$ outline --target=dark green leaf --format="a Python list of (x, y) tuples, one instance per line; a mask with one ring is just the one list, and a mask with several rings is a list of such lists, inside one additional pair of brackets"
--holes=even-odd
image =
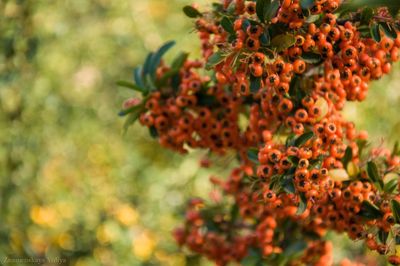
[(145, 62), (143, 66), (142, 73), (142, 81), (143, 79), (145, 83), (146, 81), (145, 79), (146, 77), (150, 72), (151, 68), (151, 63), (152, 57), (154, 53), (152, 52), (150, 52), (147, 56)]
[(309, 9), (314, 6), (315, 2), (314, 4), (314, 0), (300, 0), (300, 5), (302, 8), (303, 9)]
[(128, 81), (119, 81), (116, 83), (119, 87), (120, 86), (124, 87), (129, 88), (142, 93), (146, 93), (147, 91), (147, 89), (145, 88), (143, 88), (135, 84)]
[(299, 147), (303, 145), (309, 140), (314, 137), (314, 133), (311, 131), (309, 132), (307, 132), (298, 137), (295, 141), (294, 146)]
[(149, 73), (154, 80), (156, 72), (156, 71), (158, 67), (160, 64), (162, 58), (169, 49), (170, 49), (176, 44), (175, 41), (169, 41), (159, 48), (159, 50), (153, 54), (151, 60), (150, 64), (150, 68)]
[(221, 25), (225, 31), (231, 34), (235, 34), (234, 27), (232, 21), (227, 17), (223, 17), (220, 23), (221, 23)]
[(192, 18), (201, 17), (202, 15), (198, 10), (191, 6), (186, 6), (183, 8), (183, 12), (186, 13), (184, 14), (190, 18)]
[(179, 70), (184, 64), (189, 54), (183, 52), (179, 54), (174, 60), (171, 65), (171, 68), (174, 69)]
[(396, 39), (397, 38), (397, 34), (396, 30), (391, 24), (383, 22), (379, 23), (379, 24), (383, 30), (386, 36), (392, 39)]
[(377, 42), (380, 42), (381, 40), (380, 28), (379, 24), (375, 23), (373, 23), (371, 27), (371, 35), (373, 39)]
[(244, 259), (240, 261), (240, 265), (245, 266), (258, 266), (262, 260), (262, 256), (261, 252), (257, 249), (253, 248), (250, 248), (248, 254)]
[(282, 34), (274, 37), (271, 41), (271, 45), (279, 52), (284, 50), (294, 45), (296, 40), (294, 36), (290, 34)]
[(374, 182), (377, 182), (382, 179), (381, 178), (379, 175), (378, 169), (376, 163), (372, 161), (369, 161), (367, 164), (367, 172), (370, 179)]
[(141, 114), (144, 110), (144, 105), (138, 105), (136, 109), (129, 113), (129, 115), (126, 120), (124, 124), (124, 133), (126, 133), (129, 127), (139, 118)]
[(271, 40), (270, 37), (269, 33), (266, 29), (263, 34), (260, 37), (260, 41), (262, 45), (262, 46), (266, 46), (270, 45)]
[(365, 25), (369, 25), (374, 14), (374, 10), (372, 8), (368, 7), (364, 8), (361, 14), (361, 24)]
[(383, 215), (378, 207), (367, 201), (363, 201), (361, 206), (361, 210), (359, 213), (360, 216), (369, 220), (377, 219), (383, 217)]
[(254, 163), (258, 163), (257, 164), (259, 163), (258, 158), (258, 150), (256, 149), (249, 149), (247, 152), (248, 159)]
[(217, 65), (223, 61), (224, 61), (225, 57), (222, 53), (223, 52), (218, 51), (209, 57), (207, 61), (206, 68), (208, 70), (212, 69), (213, 67)]
[(271, 1), (267, 1), (271, 3), (265, 7), (264, 12), (264, 19), (267, 21), (271, 21), (271, 19), (275, 17), (280, 6), (279, 0), (272, 0), (272, 3)]
[(284, 190), (286, 193), (290, 194), (294, 194), (296, 191), (293, 179), (293, 175), (286, 175), (282, 177), (281, 182), (281, 186)]
[(256, 3), (256, 13), (259, 19), (262, 23), (266, 20), (265, 19), (264, 15), (266, 6), (270, 5), (271, 0), (257, 0)]
[(136, 105), (131, 107), (127, 109), (122, 110), (117, 114), (120, 116), (124, 116), (131, 113), (137, 112), (139, 110), (143, 110), (144, 105), (142, 104), (138, 104), (140, 105)]
[(391, 200), (391, 207), (394, 218), (395, 216), (396, 223), (400, 223), (400, 204), (399, 202), (395, 200)]
[(351, 161), (353, 156), (352, 155), (352, 148), (349, 146), (348, 146), (345, 151), (345, 154), (343, 158), (342, 159), (343, 166), (346, 168), (348, 163)]
[(378, 239), (379, 239), (381, 243), (386, 244), (389, 234), (389, 233), (382, 230), (379, 230), (378, 233)]
[(287, 138), (285, 143), (286, 147), (294, 146), (296, 138), (296, 135), (294, 134), (290, 134)]
[(257, 77), (251, 77), (250, 80), (250, 91), (253, 93), (257, 93), (259, 90), (261, 86), (261, 78), (259, 77), (255, 78)]
[(152, 138), (157, 138), (159, 136), (157, 130), (154, 126), (150, 126), (152, 127), (149, 127), (149, 133)]
[(307, 207), (307, 200), (304, 193), (300, 193), (300, 200), (298, 208), (296, 212), (296, 215), (300, 215), (303, 214)]
[(292, 244), (291, 242), (290, 245), (284, 249), (284, 253), (283, 254), (287, 257), (292, 257), (299, 253), (303, 252), (307, 247), (308, 246), (306, 241), (301, 239), (296, 241), (295, 240)]
[(318, 53), (308, 52), (304, 52), (301, 57), (306, 62), (312, 64), (316, 64), (321, 62), (322, 60), (321, 55), (317, 54)]
[(136, 67), (134, 70), (134, 79), (137, 85), (141, 87), (144, 87), (144, 83), (142, 77), (142, 68), (140, 67)]

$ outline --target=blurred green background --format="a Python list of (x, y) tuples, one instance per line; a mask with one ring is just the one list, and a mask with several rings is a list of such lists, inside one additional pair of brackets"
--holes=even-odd
[[(197, 159), (206, 153), (200, 151), (184, 157), (162, 149), (138, 124), (134, 126), (122, 137), (123, 120), (117, 116), (122, 100), (132, 96), (131, 91), (119, 88), (115, 84), (116, 80), (131, 78), (133, 66), (141, 62), (149, 50), (154, 50), (167, 40), (176, 39), (179, 45), (170, 52), (175, 55), (179, 49), (198, 55), (198, 43), (190, 20), (185, 18), (181, 10), (190, 0), (71, 0), (57, 1), (1, 0), (0, 6), (0, 261), (5, 258), (45, 257), (67, 259), (69, 265), (195, 265), (175, 245), (170, 232), (181, 220), (181, 207), (190, 196), (207, 196), (212, 189), (208, 182), (208, 174), (225, 174), (220, 160), (212, 170), (199, 169)], [(393, 74), (374, 84), (368, 100), (361, 104), (348, 104), (345, 116), (356, 121), (360, 128), (369, 130), (376, 144), (384, 137), (387, 144), (392, 144), (400, 134), (400, 70), (397, 64)], [(354, 258), (359, 248), (346, 250)], [(213, 1), (201, 0), (199, 4), (205, 6)], [(337, 256), (347, 255), (338, 249)]]

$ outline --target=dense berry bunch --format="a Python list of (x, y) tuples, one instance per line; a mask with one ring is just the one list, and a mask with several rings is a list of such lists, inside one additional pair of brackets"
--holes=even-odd
[[(223, 191), (227, 198), (212, 206), (198, 199), (192, 200), (187, 210), (185, 226), (175, 231), (177, 242), (223, 266), (234, 260), (244, 265), (267, 263), (274, 265), (333, 265), (332, 244), (323, 239), (327, 231), (346, 232), (353, 241), (363, 239), (369, 248), (388, 255), (390, 264), (400, 265), (400, 258), (396, 255), (395, 245), (400, 242), (400, 197), (398, 185), (400, 160), (398, 148), (391, 151), (383, 148), (365, 149), (368, 133), (356, 130), (353, 123), (345, 120), (340, 113), (347, 101), (361, 101), (365, 99), (370, 81), (378, 79), (390, 71), (392, 63), (398, 61), (400, 44), (399, 25), (391, 8), (358, 6), (335, 0), (286, 0), (262, 1), (225, 0), (214, 4), (212, 10), (202, 13), (192, 6), (185, 7), (184, 11), (189, 17), (196, 18), (195, 27), (200, 38), (203, 58), (195, 61), (187, 60), (187, 54), (180, 54), (171, 65), (166, 65), (160, 58), (174, 43), (167, 43), (156, 52), (149, 55), (144, 66), (135, 70), (135, 84), (124, 82), (119, 83), (141, 92), (145, 98), (141, 100), (135, 98), (127, 101), (121, 114), (129, 114), (128, 125), (137, 118), (163, 146), (184, 153), (189, 149), (203, 148), (220, 155), (232, 150), (238, 154), (239, 165), (226, 180), (213, 177), (211, 181)], [(354, 265), (346, 260), (340, 265)], [(204, 74), (203, 68), (211, 71)]]

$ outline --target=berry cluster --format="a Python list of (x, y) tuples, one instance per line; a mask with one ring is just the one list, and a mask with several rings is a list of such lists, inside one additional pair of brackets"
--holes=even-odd
[[(285, 263), (289, 265), (333, 265), (332, 244), (323, 239), (327, 231), (346, 232), (352, 240), (365, 240), (367, 246), (381, 254), (388, 254), (390, 263), (400, 266), (400, 258), (396, 255), (395, 245), (399, 242), (400, 202), (398, 175), (400, 168), (399, 152), (380, 148), (365, 151), (368, 134), (363, 131), (358, 132), (353, 123), (345, 120), (340, 113), (347, 101), (361, 101), (365, 99), (370, 81), (378, 79), (391, 70), (391, 65), (399, 59), (400, 38), (398, 23), (387, 8), (341, 7), (341, 0), (317, 0), (311, 1), (289, 0), (261, 1), (226, 0), (214, 4), (211, 11), (201, 13), (194, 7), (188, 6), (183, 9), (187, 15), (196, 19), (195, 27), (201, 41), (203, 60), (191, 61), (183, 53), (169, 67), (160, 59), (169, 44), (148, 57), (144, 66), (135, 72), (136, 85), (129, 86), (143, 93), (144, 100), (130, 99), (125, 104), (123, 114), (140, 117), (140, 121), (163, 146), (184, 153), (190, 148), (205, 148), (217, 154), (233, 151), (237, 153), (240, 164), (225, 181), (214, 177), (210, 180), (224, 192), (226, 199), (212, 207), (197, 199), (191, 201), (187, 210), (185, 226), (174, 231), (177, 242), (223, 266), (234, 260), (246, 266), (250, 258), (259, 263)], [(208, 76), (200, 71), (205, 68), (212, 71)], [(353, 265), (346, 259), (341, 265)]]

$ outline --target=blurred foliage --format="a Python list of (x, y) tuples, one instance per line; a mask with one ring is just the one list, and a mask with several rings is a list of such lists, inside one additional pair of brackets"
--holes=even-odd
[[(131, 77), (133, 66), (141, 62), (148, 50), (153, 50), (167, 40), (176, 39), (180, 49), (190, 52), (193, 57), (198, 55), (197, 43), (190, 20), (185, 19), (181, 9), (189, 0), (129, 0), (54, 1), (4, 0), (0, 3), (0, 236), (0, 258), (27, 257), (65, 258), (73, 265), (207, 265), (195, 257), (185, 256), (175, 245), (170, 232), (180, 222), (181, 207), (190, 196), (207, 197), (212, 188), (208, 181), (209, 173), (224, 175), (231, 157), (216, 160), (212, 170), (199, 169), (197, 160), (206, 153), (197, 152), (187, 156), (180, 156), (160, 148), (139, 125), (133, 126), (125, 137), (121, 135), (123, 120), (116, 115), (123, 100), (131, 96), (131, 91), (117, 88), (114, 81)], [(349, 104), (346, 115), (357, 122), (359, 127), (370, 131), (375, 141), (386, 135), (388, 142), (394, 142), (400, 135), (400, 74), (398, 64), (393, 74), (374, 84), (369, 99), (363, 104)], [(212, 1), (196, 1), (203, 6)], [(178, 53), (178, 49), (174, 48), (170, 54)], [(345, 254), (337, 254), (351, 256), (357, 253)]]

